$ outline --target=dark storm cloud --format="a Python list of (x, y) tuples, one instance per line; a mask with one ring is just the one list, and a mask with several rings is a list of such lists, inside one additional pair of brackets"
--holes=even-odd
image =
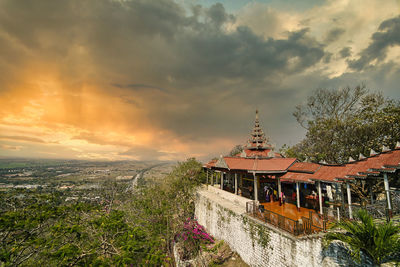
[(325, 37), (324, 42), (325, 43), (331, 43), (339, 39), (341, 35), (343, 35), (345, 33), (345, 29), (341, 28), (334, 28), (330, 30)]
[[(99, 0), (95, 1), (42, 1), (26, 3), (21, 1), (2, 1), (0, 23), (2, 29), (21, 45), (45, 59), (68, 63), (61, 67), (63, 72), (79, 74), (79, 63), (91, 64), (100, 79), (106, 79), (115, 74), (124, 75), (124, 81), (112, 81), (117, 84), (130, 84), (129, 77), (138, 78), (138, 84), (155, 84), (160, 88), (164, 87), (168, 76), (175, 81), (174, 87), (204, 84), (223, 78), (262, 79), (267, 75), (273, 76), (277, 73), (291, 73), (300, 72), (320, 61), (324, 54), (323, 46), (310, 36), (307, 29), (289, 33), (287, 39), (271, 39), (265, 40), (246, 27), (241, 27), (229, 32), (223, 29), (223, 24), (235, 20), (234, 15), (228, 14), (220, 3), (207, 8), (197, 7), (198, 11), (191, 15), (186, 15), (183, 9), (172, 1), (145, 1), (137, 0), (120, 2), (114, 1)], [(84, 51), (82, 57), (76, 52)]]
[(339, 52), (339, 55), (343, 58), (345, 58), (351, 56), (351, 47), (346, 47), (342, 48)]
[(249, 28), (244, 26), (238, 27), (235, 31), (227, 33), (220, 29), (213, 29), (208, 25), (202, 25), (204, 29), (197, 32), (195, 34), (189, 33), (180, 36), (177, 47), (183, 55), (173, 71), (180, 81), (188, 81), (191, 83), (209, 83), (221, 79), (237, 79), (254, 80), (259, 81), (279, 75), (291, 73), (301, 72), (320, 61), (324, 54), (323, 46), (308, 35), (308, 29), (304, 29), (294, 32), (289, 33), (287, 39), (274, 39), (270, 38), (266, 40), (252, 32)]
[(378, 62), (382, 61), (386, 58), (387, 54), (388, 48), (395, 46), (400, 45), (400, 16), (398, 16), (393, 18), (383, 21), (380, 25), (378, 29), (380, 31), (374, 33), (371, 38), (372, 40), (368, 47), (361, 52), (358, 60), (352, 60), (348, 61), (349, 67), (355, 70), (359, 71), (369, 67), (371, 63), (375, 60)]
[[(287, 33), (286, 37), (266, 39), (245, 26), (227, 29), (227, 25), (236, 20), (233, 15), (227, 13), (223, 5), (216, 4), (208, 8), (195, 6), (189, 13), (171, 0), (152, 1), (148, 0), (116, 1), (96, 0), (47, 1), (43, 0), (31, 2), (9, 0), (0, 2), (0, 47), (7, 52), (7, 57), (17, 59), (11, 69), (4, 61), (0, 61), (0, 70), (4, 68), (13, 73), (12, 69), (24, 68), (26, 61), (48, 63), (52, 71), (57, 71), (67, 85), (64, 90), (79, 90), (79, 84), (93, 83), (105, 94), (115, 98), (116, 91), (143, 112), (149, 122), (173, 133), (184, 140), (206, 140), (211, 137), (242, 136), (248, 132), (256, 106), (265, 112), (264, 119), (269, 121), (271, 125), (278, 125), (282, 117), (280, 113), (291, 114), (291, 105), (287, 105), (287, 110), (281, 110), (277, 104), (290, 98), (293, 88), (282, 88), (279, 83), (288, 75), (300, 75), (322, 60), (329, 62), (331, 55), (324, 51), (324, 45), (311, 36), (307, 28)], [(117, 116), (133, 121), (138, 112), (127, 112)], [(94, 141), (93, 138), (79, 136), (74, 138)], [(0, 84), (0, 88), (12, 88)]]

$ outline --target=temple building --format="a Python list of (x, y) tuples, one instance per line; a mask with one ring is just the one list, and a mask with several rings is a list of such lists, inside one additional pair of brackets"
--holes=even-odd
[[(237, 197), (234, 201), (244, 203), (247, 198), (246, 206), (248, 212), (258, 212), (268, 221), (265, 214), (278, 213), (296, 222), (301, 218), (309, 218), (311, 226), (319, 227), (317, 222), (313, 224), (313, 220), (323, 221), (319, 219), (339, 219), (344, 216), (351, 219), (355, 209), (362, 207), (370, 209), (373, 214), (390, 217), (400, 212), (399, 197), (399, 188), (390, 188), (389, 178), (398, 180), (400, 167), (400, 142), (392, 150), (384, 146), (379, 154), (371, 149), (370, 157), (366, 157), (360, 154), (358, 161), (351, 158), (347, 164), (336, 165), (321, 163), (300, 162), (297, 158), (286, 158), (281, 154), (274, 151), (274, 147), (260, 126), (258, 110), (256, 112), (255, 123), (247, 142), (243, 147), (243, 151), (233, 156), (222, 156), (207, 163), (203, 166), (207, 172), (207, 186), (228, 192)], [(362, 185), (369, 194), (368, 204), (362, 201), (352, 191), (356, 184)], [(372, 188), (383, 181), (384, 191), (379, 194), (373, 192)]]

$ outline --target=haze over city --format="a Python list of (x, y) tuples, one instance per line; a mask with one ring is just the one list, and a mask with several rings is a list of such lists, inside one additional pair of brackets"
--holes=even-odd
[(96, 159), (177, 160), (194, 157), (204, 160), (228, 152), (235, 144), (244, 144), (253, 125), (255, 108), (259, 109), (261, 125), (276, 146), (295, 144), (303, 138), (305, 131), (298, 124), (292, 114), (296, 105), (305, 101), (315, 88), (337, 88), (364, 83), (371, 91), (382, 91), (386, 97), (400, 99), (400, 1), (365, 0), (361, 1), (250, 1), (172, 0), (152, 1), (148, 0), (118, 1), (97, 0), (87, 1), (30, 1), (0, 0), (0, 156), (8, 157)]

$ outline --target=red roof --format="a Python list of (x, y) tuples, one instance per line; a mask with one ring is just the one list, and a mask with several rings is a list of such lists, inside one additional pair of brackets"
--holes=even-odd
[(215, 167), (215, 165), (217, 161), (218, 160), (214, 159), (210, 161), (204, 165), (203, 166), (203, 167), (207, 168), (211, 169), (209, 168)]
[(314, 183), (314, 181), (308, 179), (312, 178), (310, 177), (313, 175), (308, 173), (304, 173), (292, 172), (289, 171), (282, 176), (280, 178), (281, 181), (296, 182), (303, 182)]
[[(289, 171), (280, 178), (283, 180), (293, 180), (304, 181), (309, 179), (314, 180), (328, 181), (332, 182), (341, 179), (353, 179), (353, 176), (362, 177), (366, 174), (373, 174), (378, 175), (380, 171), (386, 171), (391, 172), (395, 171), (394, 166), (400, 166), (400, 150), (398, 149), (392, 151), (386, 152), (358, 161), (341, 165), (321, 165), (314, 173), (301, 173), (293, 171), (297, 168), (296, 163), (288, 170)], [(386, 165), (389, 168), (385, 168)]]
[(320, 164), (305, 162), (295, 162), (289, 169), (289, 171), (298, 172), (313, 173), (321, 167), (321, 165)]
[[(263, 157), (267, 158), (271, 157), (267, 154), (270, 153), (271, 149), (254, 150), (250, 149), (244, 149), (245, 154), (246, 152), (246, 157)], [(280, 153), (272, 152), (274, 153), (274, 157), (277, 157), (282, 158), (282, 156)], [(241, 156), (241, 152), (234, 156), (238, 156), (237, 157)]]
[[(224, 157), (223, 167), (218, 168), (228, 168), (231, 170), (239, 170), (272, 173), (287, 172), (279, 178), (283, 181), (289, 181), (312, 182), (316, 180), (330, 182), (337, 182), (341, 180), (359, 178), (365, 178), (369, 175), (380, 175), (381, 172), (395, 172), (400, 166), (400, 149), (396, 149), (391, 151), (381, 153), (364, 159), (341, 165), (331, 165), (311, 163), (301, 162), (296, 162), (296, 158), (253, 158), (231, 157)], [(204, 166), (208, 168), (216, 167), (218, 160), (212, 160)]]
[(285, 171), (297, 160), (294, 158), (280, 158), (258, 159), (249, 158), (231, 157), (224, 157), (224, 159), (230, 169), (235, 170), (258, 171), (272, 172), (276, 171), (279, 172)]

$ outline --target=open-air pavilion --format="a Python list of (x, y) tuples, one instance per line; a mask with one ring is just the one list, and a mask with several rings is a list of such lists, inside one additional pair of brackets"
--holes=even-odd
[[(275, 224), (281, 224), (277, 220), (284, 220), (280, 216), (293, 225), (309, 220), (310, 225), (323, 229), (323, 221), (338, 219), (345, 217), (352, 219), (354, 210), (362, 206), (377, 216), (385, 216), (389, 219), (394, 213), (400, 213), (398, 188), (390, 188), (389, 179), (398, 180), (400, 167), (400, 143), (392, 150), (384, 146), (379, 154), (372, 150), (368, 158), (360, 154), (357, 160), (350, 158), (348, 163), (340, 165), (333, 165), (322, 163), (299, 162), (296, 158), (286, 158), (275, 152), (261, 128), (259, 123), (258, 112), (256, 112), (255, 124), (250, 137), (242, 152), (234, 156), (222, 156), (205, 164), (204, 167), (207, 172), (207, 183), (222, 190), (227, 191), (239, 198), (248, 198), (248, 204), (247, 211), (263, 217), (268, 222)], [(369, 198), (367, 202), (359, 200), (356, 194), (352, 193), (355, 184), (361, 184), (369, 194)], [(383, 181), (384, 189), (383, 194), (373, 193), (372, 188)]]

